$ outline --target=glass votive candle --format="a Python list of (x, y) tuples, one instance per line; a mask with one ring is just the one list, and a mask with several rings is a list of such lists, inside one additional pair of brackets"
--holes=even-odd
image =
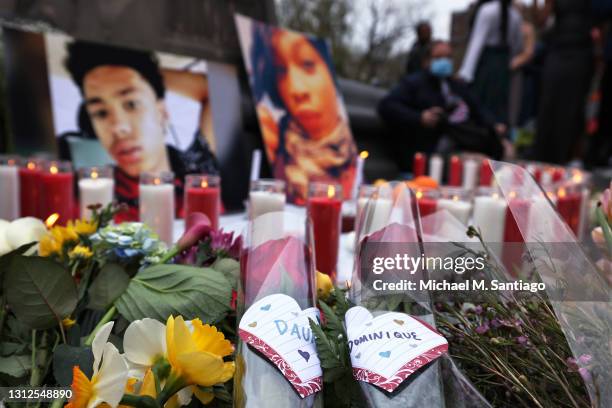
[(20, 211), (20, 187), (18, 171), (19, 171), (19, 158), (15, 156), (0, 156), (0, 188), (2, 192), (0, 195), (0, 219), (8, 220), (10, 221), (19, 217)]
[(51, 215), (56, 213), (60, 216), (57, 220), (58, 225), (66, 225), (69, 220), (73, 218), (74, 210), (74, 200), (75, 196), (74, 191), (74, 179), (72, 166), (69, 161), (51, 161), (46, 163), (41, 175), (40, 186), (40, 215), (43, 220), (47, 219)]
[(283, 211), (286, 200), (286, 196), (285, 189), (286, 185), (284, 181), (273, 179), (260, 179), (251, 181), (249, 196), (249, 219), (252, 220), (266, 213)]
[(173, 227), (175, 207), (174, 175), (170, 170), (157, 173), (153, 173), (145, 172), (140, 175), (139, 192), (139, 206), (140, 220), (154, 231), (159, 237), (163, 241), (170, 245), (173, 243)]
[(27, 216), (42, 218), (40, 207), (41, 176), (45, 166), (45, 162), (43, 159), (31, 158), (23, 161), (19, 170), (20, 188), (20, 203), (21, 217), (29, 217)]
[(316, 269), (321, 272), (330, 275), (335, 281), (337, 264), (341, 226), (342, 190), (341, 185), (332, 183), (320, 182), (311, 182), (308, 188), (307, 212), (313, 228)]
[(184, 199), (184, 208), (185, 220), (191, 213), (198, 212), (205, 214), (210, 220), (213, 229), (218, 229), (219, 223), (219, 218), (221, 202), (220, 195), (220, 177), (216, 175), (198, 174), (191, 174), (186, 176), (185, 180)]
[(506, 220), (507, 206), (506, 200), (500, 195), (497, 188), (489, 187), (478, 187), (475, 192), (472, 224), (476, 229), (480, 231), (483, 241), (495, 243), (503, 242), (505, 224)]
[(393, 204), (391, 197), (387, 197), (379, 195), (379, 187), (372, 185), (362, 185), (359, 191), (357, 206), (357, 221), (358, 227), (356, 231), (360, 240), (364, 237), (383, 228), (387, 225)]
[(470, 192), (464, 188), (448, 187), (440, 187), (440, 197), (437, 202), (437, 210), (446, 210), (459, 220), (463, 225), (467, 225), (472, 208)]
[(111, 166), (103, 166), (99, 167), (85, 167), (78, 170), (79, 181), (78, 182), (80, 205), (80, 216), (89, 220), (92, 216), (92, 210), (88, 207), (96, 205), (100, 205), (102, 209), (112, 203), (114, 195), (114, 185), (113, 170)]

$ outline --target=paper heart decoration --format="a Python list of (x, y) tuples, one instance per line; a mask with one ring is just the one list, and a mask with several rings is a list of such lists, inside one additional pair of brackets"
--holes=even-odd
[(427, 324), (406, 314), (391, 312), (375, 317), (365, 308), (357, 306), (348, 310), (345, 316), (353, 373), (355, 379), (373, 384), (389, 392), (393, 391), (409, 376), (423, 366), (436, 359), (448, 350), (448, 344), (445, 338)]
[(286, 295), (280, 294), (275, 294), (264, 297), (253, 304), (244, 314), (239, 324), (239, 336), (246, 343), (262, 354), (278, 368), (286, 379), (290, 382), (302, 398), (322, 390), (322, 371), (316, 349), (314, 335), (311, 331), (308, 318), (319, 322), (319, 311), (315, 308), (309, 308), (302, 311), (300, 307), (294, 299)]

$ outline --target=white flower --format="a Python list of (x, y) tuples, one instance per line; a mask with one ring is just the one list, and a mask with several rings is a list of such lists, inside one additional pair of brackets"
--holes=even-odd
[(0, 239), (0, 254), (2, 254), (2, 238), (4, 239), (9, 249), (7, 252), (18, 248), (23, 245), (33, 242), (38, 242), (41, 238), (47, 234), (47, 229), (43, 221), (33, 217), (25, 217), (14, 220), (6, 225), (5, 220), (0, 226), (0, 235), (4, 236)]
[(116, 408), (124, 394), (128, 376), (128, 365), (115, 346), (111, 343), (107, 342), (114, 323), (110, 322), (100, 328), (92, 343), (92, 350), (94, 357), (93, 374), (90, 381), (76, 365), (73, 370), (73, 381), (72, 386), (73, 396), (66, 408), (93, 408), (103, 403), (108, 404), (111, 408)]

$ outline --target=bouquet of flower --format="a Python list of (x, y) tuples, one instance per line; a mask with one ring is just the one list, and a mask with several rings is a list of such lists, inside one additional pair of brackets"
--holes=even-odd
[[(116, 208), (111, 207), (95, 212), (93, 219), (70, 222), (65, 226), (52, 226), (53, 218), (46, 225), (29, 219), (0, 224), (0, 243), (4, 253), (0, 258), (0, 386), (26, 385), (33, 387), (70, 386), (72, 391), (58, 396), (53, 405), (59, 408), (67, 399), (72, 408), (93, 407), (101, 404), (144, 407), (187, 405), (192, 398), (219, 406), (231, 405), (231, 379), (235, 370), (233, 360), (235, 334), (232, 321), (232, 296), (235, 292), (238, 264), (235, 248), (239, 246), (239, 239), (212, 229), (205, 218), (194, 224), (173, 247), (167, 248), (147, 226), (140, 223), (108, 224)], [(207, 252), (204, 261), (189, 254)]]

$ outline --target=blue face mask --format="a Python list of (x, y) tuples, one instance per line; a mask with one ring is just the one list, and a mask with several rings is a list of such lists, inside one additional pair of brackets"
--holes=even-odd
[(451, 58), (442, 57), (444, 58), (436, 58), (431, 61), (430, 70), (433, 75), (437, 77), (444, 78), (451, 76), (453, 72), (453, 64)]

